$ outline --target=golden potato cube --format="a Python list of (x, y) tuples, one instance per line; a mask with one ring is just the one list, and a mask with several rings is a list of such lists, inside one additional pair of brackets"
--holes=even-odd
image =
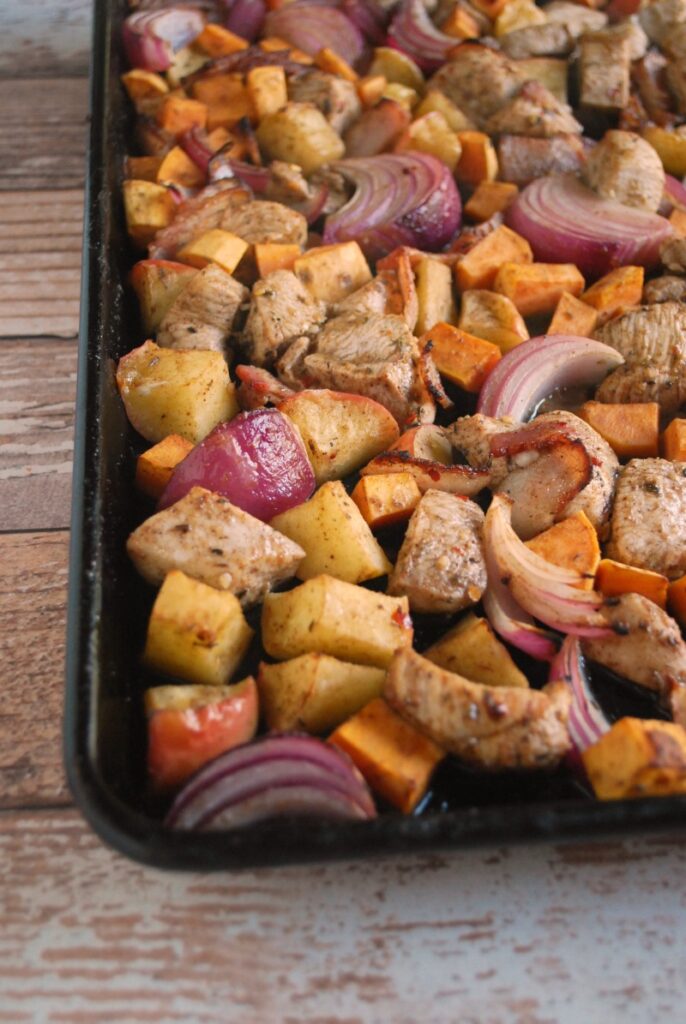
[(686, 793), (686, 730), (676, 723), (626, 717), (616, 722), (609, 731), (582, 753), (582, 760), (597, 798), (604, 800)]
[(276, 659), (288, 659), (313, 651), (331, 655), (345, 661), (386, 668), (397, 649), (412, 646), (413, 631), (407, 597), (394, 598), (322, 574), (287, 592), (266, 595), (262, 612), (262, 643), (268, 654)]
[(194, 268), (170, 261), (153, 259), (145, 259), (137, 262), (131, 270), (130, 281), (139, 301), (143, 327), (147, 334), (156, 333), (168, 310), (197, 272)]
[(206, 53), (201, 52), (190, 46), (180, 48), (173, 56), (172, 63), (165, 73), (168, 84), (174, 89), (181, 87), (185, 77), (194, 73), (206, 64), (207, 60)]
[(443, 115), (451, 130), (455, 132), (468, 131), (475, 127), (468, 117), (441, 91), (436, 89), (429, 89), (416, 110), (416, 115), (420, 116), (433, 111), (437, 111)]
[(143, 656), (144, 662), (153, 669), (173, 675), (192, 683), (221, 686), (226, 684), (244, 656), (254, 633), (246, 622), (238, 599), (232, 594), (216, 589), (189, 577), (179, 570), (172, 570), (167, 574), (152, 609)]
[(296, 275), (314, 298), (329, 303), (337, 303), (372, 279), (371, 270), (356, 240), (342, 243), (316, 247), (299, 256), (294, 262), (293, 269)]
[(267, 159), (299, 164), (307, 176), (321, 166), (343, 156), (345, 151), (344, 143), (318, 108), (306, 103), (289, 103), (280, 110), (262, 118), (256, 132), (260, 148)]
[(171, 433), (177, 433), (195, 445), (219, 423), (231, 419), (238, 411), (234, 384), (230, 381), (228, 367), (221, 353), (208, 350), (177, 350), (159, 347), (153, 341), (146, 341), (143, 345), (124, 356), (119, 362), (116, 379), (131, 424), (148, 442), (157, 443)]
[(417, 93), (423, 93), (425, 84), (424, 75), (416, 63), (405, 53), (390, 47), (377, 47), (374, 51), (373, 61), (367, 73), (368, 76), (384, 76), (388, 83), (397, 83), (410, 88)]
[(361, 478), (353, 490), (351, 497), (358, 507), (365, 522), (373, 529), (408, 520), (421, 498), (421, 492), (414, 477), (410, 473), (382, 474), (365, 476)]
[(389, 573), (393, 568), (358, 509), (340, 481), (333, 481), (324, 484), (310, 500), (275, 517), (269, 525), (300, 545), (307, 554), (300, 563), (296, 574), (299, 579), (307, 580), (325, 573), (350, 583), (360, 583)]
[(532, 0), (510, 0), (496, 18), (494, 24), (494, 33), (497, 38), (501, 38), (511, 32), (533, 25), (544, 24), (547, 20), (544, 12), (538, 8)]
[(151, 498), (156, 500), (160, 498), (176, 467), (194, 447), (189, 441), (176, 434), (170, 434), (157, 444), (140, 455), (137, 459), (135, 481), (138, 488)]
[(201, 269), (211, 263), (214, 263), (231, 275), (249, 248), (248, 243), (238, 236), (228, 231), (220, 229), (211, 229), (194, 239), (179, 251), (177, 255), (179, 260), (192, 266)]
[(414, 89), (397, 82), (388, 82), (382, 93), (382, 98), (391, 99), (410, 112), (412, 112), (417, 105), (420, 99), (419, 95)]
[(275, 113), (287, 104), (288, 98), (286, 78), (284, 70), (281, 66), (273, 65), (274, 66), (255, 67), (248, 72), (246, 81), (249, 93), (254, 107), (255, 115), (258, 120), (271, 114)]
[(418, 262), (415, 271), (418, 306), (418, 315), (415, 333), (418, 337), (429, 330), (438, 322), (455, 323), (457, 314), (453, 296), (451, 268), (438, 260), (426, 256)]
[(395, 147), (395, 151), (412, 150), (423, 152), (436, 157), (448, 166), (453, 173), (461, 156), (461, 145), (455, 131), (451, 129), (444, 115), (438, 111), (431, 111), (416, 118), (401, 137)]
[(135, 243), (144, 247), (152, 240), (157, 232), (171, 223), (175, 214), (177, 206), (170, 190), (159, 184), (144, 180), (129, 179), (123, 182), (123, 193), (126, 221), (128, 234)]
[(492, 686), (529, 687), (528, 680), (515, 664), (506, 648), (496, 636), (487, 620), (470, 613), (438, 641), (423, 653), (424, 657), (438, 666), (472, 681)]
[(568, 63), (565, 58), (533, 57), (517, 60), (513, 62), (516, 68), (521, 71), (526, 79), (536, 80), (546, 87), (561, 103), (568, 104)]
[(680, 177), (686, 175), (686, 132), (682, 128), (671, 130), (656, 126), (648, 126), (642, 130), (643, 137), (657, 152), (667, 173)]
[(498, 345), (504, 354), (530, 337), (525, 321), (510, 299), (503, 295), (483, 289), (467, 289), (462, 294), (459, 327), (468, 333)]
[(166, 81), (157, 73), (139, 68), (135, 68), (121, 75), (121, 80), (130, 99), (135, 103), (140, 100), (149, 99), (161, 96), (169, 92), (169, 87)]
[(312, 733), (322, 733), (330, 731), (373, 699), (381, 694), (385, 677), (385, 669), (368, 666), (357, 665), (318, 653), (309, 653), (288, 661), (275, 664), (261, 663), (257, 679), (261, 707), (268, 729), (280, 731), (303, 729)]

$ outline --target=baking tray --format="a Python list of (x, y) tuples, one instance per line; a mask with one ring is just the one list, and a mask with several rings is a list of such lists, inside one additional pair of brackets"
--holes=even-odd
[(369, 823), (342, 823), (285, 818), (228, 832), (194, 833), (169, 832), (161, 825), (161, 809), (147, 795), (144, 770), (145, 726), (140, 695), (148, 682), (138, 662), (152, 595), (132, 569), (125, 552), (125, 537), (147, 512), (132, 488), (134, 460), (141, 443), (128, 426), (113, 377), (117, 359), (142, 340), (137, 313), (123, 284), (134, 256), (126, 239), (120, 185), (130, 116), (119, 80), (122, 63), (119, 41), (126, 0), (95, 0), (91, 78), (90, 140), (85, 215), (70, 571), (64, 752), (68, 781), (76, 801), (88, 822), (106, 843), (135, 860), (162, 868), (212, 870), (423, 851), (488, 843), (589, 837), (602, 834), (682, 827), (686, 821), (686, 797), (594, 803), (563, 771), (549, 776), (486, 776), (473, 774), (452, 763), (441, 769), (419, 815), (406, 817), (390, 812)]

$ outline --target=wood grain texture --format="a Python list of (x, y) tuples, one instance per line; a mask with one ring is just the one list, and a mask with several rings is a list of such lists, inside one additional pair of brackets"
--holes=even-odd
[(0, 74), (22, 76), (61, 74), (83, 74), (88, 70), (92, 0), (2, 0), (2, 36), (0, 40)]
[(61, 765), (61, 718), (65, 643), (64, 630), (66, 599), (68, 538), (65, 532), (0, 534), (0, 564), (2, 568), (0, 596), (0, 664), (2, 668), (2, 710), (0, 714), (0, 807), (66, 802), (68, 798)]

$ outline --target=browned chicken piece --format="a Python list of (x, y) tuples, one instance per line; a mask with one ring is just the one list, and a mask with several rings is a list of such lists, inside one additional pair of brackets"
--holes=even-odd
[(315, 188), (326, 187), (326, 199), (321, 212), (325, 216), (337, 211), (349, 200), (352, 188), (341, 173), (326, 167), (323, 167), (314, 172), (310, 177), (310, 184)]
[(673, 275), (663, 275), (646, 283), (643, 290), (643, 302), (647, 304), (660, 303), (671, 301), (682, 302), (686, 301), (686, 278)]
[(178, 250), (205, 232), (222, 226), (224, 216), (230, 216), (231, 212), (249, 204), (251, 199), (249, 191), (236, 185), (234, 180), (212, 184), (198, 194), (181, 204), (172, 223), (157, 233), (154, 240), (149, 247), (149, 257), (154, 258), (169, 259), (176, 255)]
[(573, 38), (577, 39), (585, 33), (602, 30), (607, 25), (608, 17), (604, 12), (585, 7), (567, 0), (553, 0), (553, 2), (544, 5), (541, 9), (546, 16), (548, 24), (558, 24), (564, 26)]
[(269, 164), (270, 177), (264, 195), (264, 199), (297, 209), (302, 205), (311, 202), (317, 190), (313, 188), (303, 174), (299, 165), (276, 160)]
[(335, 306), (334, 311), (336, 315), (344, 313), (376, 314), (385, 315), (390, 292), (390, 285), (388, 279), (382, 275), (377, 275), (360, 288), (351, 293)]
[(254, 201), (248, 204), (227, 209), (222, 216), (219, 227), (237, 235), (250, 244), (270, 243), (306, 245), (308, 230), (306, 218), (302, 214), (279, 203), (266, 201)]
[(632, 459), (622, 470), (617, 484), (607, 556), (627, 564), (661, 573), (673, 579), (686, 574), (686, 464), (656, 458)]
[(338, 76), (319, 70), (313, 70), (290, 80), (288, 84), (288, 96), (290, 101), (312, 103), (322, 112), (334, 130), (341, 135), (361, 114), (361, 104), (354, 84)]
[(517, 687), (495, 687), (473, 682), (436, 666), (409, 648), (396, 653), (389, 667), (384, 686), (384, 697), (394, 709), (442, 747), (467, 763), (490, 770), (550, 768), (558, 764), (571, 747), (567, 723), (572, 694), (564, 682), (549, 683), (542, 691)]
[(597, 400), (612, 403), (641, 402), (658, 402), (665, 413), (675, 413), (686, 400), (686, 306), (678, 302), (665, 302), (660, 304), (631, 309), (596, 330), (595, 337), (621, 352), (627, 362), (605, 378), (596, 394)]
[(508, 464), (505, 456), (493, 457), (491, 450), (491, 441), (493, 437), (506, 431), (517, 429), (518, 425), (509, 418), (498, 419), (478, 413), (458, 418), (447, 431), (450, 442), (466, 459), (473, 468), (490, 469), (492, 486), (495, 490), (508, 473)]
[(656, 1), (640, 8), (638, 16), (641, 24), (651, 41), (661, 46), (667, 41), (677, 25), (686, 21), (686, 0), (654, 0)]
[(584, 147), (579, 134), (558, 135), (548, 138), (532, 138), (518, 135), (502, 134), (498, 142), (497, 148), (500, 171), (499, 176), (501, 180), (524, 186), (536, 178), (550, 174), (577, 173), (582, 169), (585, 159)]
[(466, 498), (436, 490), (427, 490), (412, 514), (395, 566), (389, 579), (388, 593), (395, 596), (408, 595), (411, 611), (430, 613), (454, 613), (474, 604), (479, 600), (487, 584), (487, 579), (482, 540), (484, 513), (478, 505)]
[(666, 84), (675, 102), (676, 109), (680, 115), (686, 115), (686, 63), (683, 57), (673, 57), (668, 60), (665, 75)]
[(663, 244), (660, 251), (660, 258), (663, 265), (669, 270), (678, 274), (686, 274), (686, 237), (674, 237)]
[(665, 87), (664, 78), (667, 61), (663, 54), (652, 49), (641, 59), (632, 64), (631, 77), (637, 89), (648, 118), (662, 127), (673, 123), (675, 116), (671, 109), (672, 104), (670, 94)]
[(325, 320), (325, 308), (323, 303), (313, 298), (293, 272), (286, 270), (276, 270), (256, 282), (253, 288), (251, 306), (244, 332), (244, 340), (250, 355), (250, 361), (259, 366), (268, 366), (275, 360), (292, 340), (301, 335), (316, 332)]
[(531, 25), (507, 33), (500, 41), (503, 50), (509, 57), (516, 60), (542, 56), (566, 56), (573, 50), (576, 40), (565, 24), (554, 23)]
[(160, 325), (156, 339), (159, 346), (181, 349), (210, 349), (224, 352), (238, 312), (249, 295), (248, 290), (225, 271), (216, 265), (210, 264), (194, 275), (166, 313)]
[(645, 56), (650, 44), (647, 36), (637, 19), (631, 18), (607, 27), (603, 30), (607, 35), (623, 38), (627, 40), (629, 45), (629, 54), (631, 62), (639, 60)]
[(487, 122), (484, 130), (489, 134), (505, 133), (538, 138), (547, 138), (558, 135), (580, 133), (583, 127), (574, 118), (570, 107), (562, 103), (541, 83), (532, 80), (524, 84), (519, 94), (493, 115)]
[(585, 34), (580, 41), (580, 61), (579, 66), (580, 88), (580, 102), (582, 106), (609, 111), (618, 111), (624, 108), (629, 101), (631, 60), (630, 45), (627, 38), (608, 32), (601, 32)]
[(186, 496), (171, 506), (145, 520), (130, 536), (127, 543), (127, 550), (138, 572), (151, 584), (160, 586), (169, 570), (177, 569), (220, 590), (227, 590), (236, 595), (245, 607), (258, 603), (273, 586), (292, 577), (305, 554), (300, 546), (267, 525), (233, 505), (224, 497), (199, 487), (193, 487)]
[(595, 145), (588, 155), (584, 175), (587, 184), (602, 198), (614, 200), (631, 207), (656, 212), (662, 200), (665, 178), (662, 162), (655, 149), (645, 140), (633, 132), (612, 130), (606, 132), (602, 140)]
[(480, 128), (485, 125), (489, 118), (516, 94), (525, 80), (523, 74), (500, 52), (477, 43), (464, 43), (458, 47), (452, 59), (437, 71), (429, 81), (429, 88), (441, 91)]

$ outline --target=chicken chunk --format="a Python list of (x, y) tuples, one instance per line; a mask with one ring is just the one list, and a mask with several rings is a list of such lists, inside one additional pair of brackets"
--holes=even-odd
[(540, 138), (547, 138), (561, 134), (581, 133), (581, 126), (572, 115), (571, 108), (560, 102), (542, 83), (530, 81), (525, 83), (518, 95), (493, 115), (486, 124), (485, 131), (489, 134), (505, 133)]
[(467, 43), (459, 46), (451, 60), (438, 70), (430, 80), (429, 88), (441, 91), (480, 128), (486, 124), (489, 118), (517, 93), (524, 82), (524, 75), (502, 53), (479, 44)]
[(522, 186), (527, 184), (536, 178), (550, 174), (577, 173), (582, 169), (585, 158), (585, 150), (579, 134), (565, 134), (544, 138), (538, 138), (509, 134), (502, 134), (498, 142), (497, 149), (501, 180)]
[(236, 595), (245, 607), (258, 603), (273, 586), (292, 577), (305, 554), (300, 546), (270, 527), (230, 503), (225, 497), (195, 486), (186, 496), (168, 508), (150, 517), (131, 534), (127, 543), (127, 550), (139, 573), (151, 584), (160, 585), (170, 570), (178, 569), (195, 579)]
[(672, 462), (662, 459), (633, 459), (623, 468), (618, 481), (612, 518), (610, 540), (607, 547), (607, 556), (627, 564), (661, 573), (671, 578), (677, 578), (686, 573), (686, 463)]
[(299, 336), (316, 332), (325, 320), (325, 308), (323, 303), (313, 298), (293, 272), (286, 270), (275, 270), (253, 286), (251, 305), (244, 333), (244, 338), (252, 362), (259, 366), (268, 366), (277, 358), (290, 342)]
[(389, 579), (388, 593), (395, 596), (408, 595), (412, 611), (432, 613), (454, 613), (477, 602), (486, 588), (487, 578), (482, 543), (484, 514), (478, 505), (468, 499), (436, 490), (427, 490), (412, 514), (394, 569)]
[(344, 298), (335, 308), (335, 314), (349, 313), (374, 314), (382, 315), (386, 313), (390, 292), (390, 286), (388, 280), (382, 275), (377, 275), (361, 287)]
[(541, 8), (547, 19), (547, 24), (558, 24), (565, 27), (573, 38), (577, 39), (586, 33), (602, 30), (607, 25), (608, 17), (603, 11), (594, 10), (566, 0), (554, 0)]
[(652, 42), (662, 46), (667, 42), (674, 29), (678, 24), (686, 22), (686, 0), (654, 0), (656, 1), (640, 8), (638, 17), (642, 26)]
[(580, 105), (600, 110), (619, 111), (628, 104), (630, 92), (631, 53), (629, 39), (611, 32), (599, 32), (585, 34), (580, 41)]
[(392, 707), (442, 747), (467, 763), (490, 770), (549, 768), (558, 764), (571, 747), (567, 723), (571, 699), (570, 690), (564, 682), (554, 682), (539, 690), (516, 687), (495, 687), (472, 682), (438, 667), (410, 649), (396, 652), (389, 667), (384, 687), (384, 697)]
[(180, 205), (175, 217), (171, 224), (157, 233), (154, 240), (149, 247), (150, 258), (168, 259), (174, 257), (178, 250), (206, 231), (223, 227), (224, 219), (230, 220), (233, 212), (250, 204), (250, 194), (246, 189), (237, 186), (234, 180), (219, 182), (204, 189), (196, 196), (189, 199)]
[(166, 313), (160, 325), (157, 336), (158, 346), (181, 349), (208, 349), (223, 351), (234, 325), (238, 311), (249, 295), (248, 290), (219, 266), (210, 264), (194, 275)]
[(686, 306), (678, 302), (666, 302), (659, 304), (631, 309), (596, 330), (594, 337), (620, 351), (626, 362), (605, 379), (596, 393), (596, 399), (605, 402), (658, 402), (665, 413), (675, 413), (686, 400)]
[(666, 59), (662, 53), (651, 50), (641, 59), (633, 63), (631, 75), (648, 118), (661, 126), (671, 125), (675, 117), (671, 111), (671, 97), (665, 86), (664, 80), (667, 63)]
[(607, 132), (603, 138), (591, 151), (588, 156), (584, 175), (588, 185), (602, 198), (612, 199), (631, 207), (656, 212), (662, 200), (665, 180), (663, 165), (655, 149), (637, 134), (626, 131), (612, 130)]
[(686, 301), (686, 278), (673, 275), (664, 275), (646, 282), (643, 291), (643, 302), (647, 304), (660, 303), (672, 301), (681, 302)]
[(501, 44), (504, 51), (509, 57), (516, 60), (542, 56), (566, 56), (573, 50), (575, 43), (575, 38), (565, 24), (551, 22), (547, 24), (531, 25), (507, 33), (501, 40)]
[(306, 245), (308, 229), (307, 222), (304, 215), (277, 202), (264, 201), (260, 200), (226, 209), (222, 216), (220, 227), (237, 235), (250, 244), (272, 243)]
[(681, 274), (686, 274), (686, 237), (674, 237), (662, 245), (660, 252), (660, 258), (662, 263), (666, 268), (674, 273)]
[(288, 96), (291, 101), (312, 103), (322, 112), (333, 129), (340, 135), (358, 118), (361, 112), (361, 105), (354, 84), (338, 76), (319, 70), (313, 70), (290, 80), (288, 86)]

